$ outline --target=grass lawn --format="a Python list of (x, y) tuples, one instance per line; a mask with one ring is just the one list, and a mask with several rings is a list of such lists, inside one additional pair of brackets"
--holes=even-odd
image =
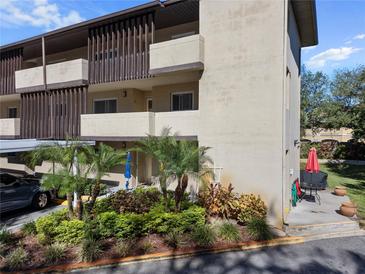
[[(348, 197), (349, 195), (350, 199), (358, 205), (358, 216), (365, 220), (365, 166), (359, 166), (344, 164), (332, 164), (328, 163), (326, 164), (320, 164), (320, 170), (324, 172), (328, 173), (328, 184), (330, 189), (334, 189), (336, 186), (341, 185), (347, 187)], [(301, 169), (305, 169), (305, 163), (301, 163)]]

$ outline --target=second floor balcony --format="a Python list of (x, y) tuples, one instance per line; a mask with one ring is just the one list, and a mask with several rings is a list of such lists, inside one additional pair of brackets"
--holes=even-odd
[(0, 119), (0, 138), (3, 139), (14, 139), (19, 137), (20, 135), (20, 118), (2, 118), (4, 119)]
[[(52, 64), (46, 66), (46, 78), (47, 88), (52, 89), (61, 88), (67, 86), (74, 86), (86, 84), (88, 83), (88, 61), (84, 59), (76, 59), (68, 61)], [(25, 92), (40, 91), (44, 89), (43, 65), (37, 67), (21, 70), (15, 71), (15, 84), (16, 92)]]

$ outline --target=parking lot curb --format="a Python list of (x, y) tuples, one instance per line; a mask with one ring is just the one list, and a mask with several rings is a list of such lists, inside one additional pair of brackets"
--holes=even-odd
[[(43, 268), (36, 269), (18, 272), (11, 272), (12, 273), (46, 273), (50, 272), (55, 273), (63, 273), (63, 272), (86, 268), (91, 269), (101, 268), (105, 266), (120, 264), (129, 264), (137, 262), (142, 262), (163, 260), (190, 257), (202, 254), (210, 254), (241, 250), (244, 251), (276, 246), (298, 244), (304, 243), (304, 237), (284, 237), (266, 241), (253, 241), (234, 244), (228, 246), (212, 248), (194, 249), (187, 251), (171, 251), (161, 252), (143, 255), (109, 259), (102, 259), (91, 262), (84, 262), (67, 264), (51, 266)], [(9, 272), (2, 272), (5, 273), (11, 273)]]

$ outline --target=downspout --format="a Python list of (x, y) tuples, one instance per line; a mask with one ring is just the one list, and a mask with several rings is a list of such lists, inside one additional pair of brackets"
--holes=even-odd
[(281, 212), (282, 216), (281, 217), (284, 226), (286, 224), (285, 215), (285, 196), (284, 198), (286, 183), (286, 167), (285, 140), (286, 136), (285, 135), (286, 130), (285, 129), (285, 100), (286, 85), (287, 57), (287, 38), (288, 18), (289, 0), (285, 0), (284, 3), (284, 11), (283, 34), (283, 52), (282, 83), (282, 144), (281, 148), (282, 158), (282, 174), (281, 178), (282, 178), (281, 208)]

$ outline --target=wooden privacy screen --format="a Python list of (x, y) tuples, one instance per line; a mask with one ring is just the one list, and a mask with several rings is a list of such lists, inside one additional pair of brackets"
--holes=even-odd
[(140, 79), (149, 77), (149, 45), (154, 42), (154, 34), (155, 30), (154, 19), (154, 15), (151, 13), (130, 18), (117, 22), (89, 29), (88, 46), (89, 74), (89, 80), (90, 84), (109, 82), (133, 79)]
[(23, 49), (15, 49), (4, 52), (1, 52), (0, 57), (0, 95), (4, 95), (11, 94), (15, 93), (15, 71), (21, 69), (23, 57)]
[(86, 113), (87, 105), (87, 86), (83, 86), (79, 87), (75, 87), (52, 90), (45, 92), (25, 93), (21, 95), (21, 138), (32, 138), (63, 139), (70, 137), (76, 137), (80, 135), (80, 114)]

